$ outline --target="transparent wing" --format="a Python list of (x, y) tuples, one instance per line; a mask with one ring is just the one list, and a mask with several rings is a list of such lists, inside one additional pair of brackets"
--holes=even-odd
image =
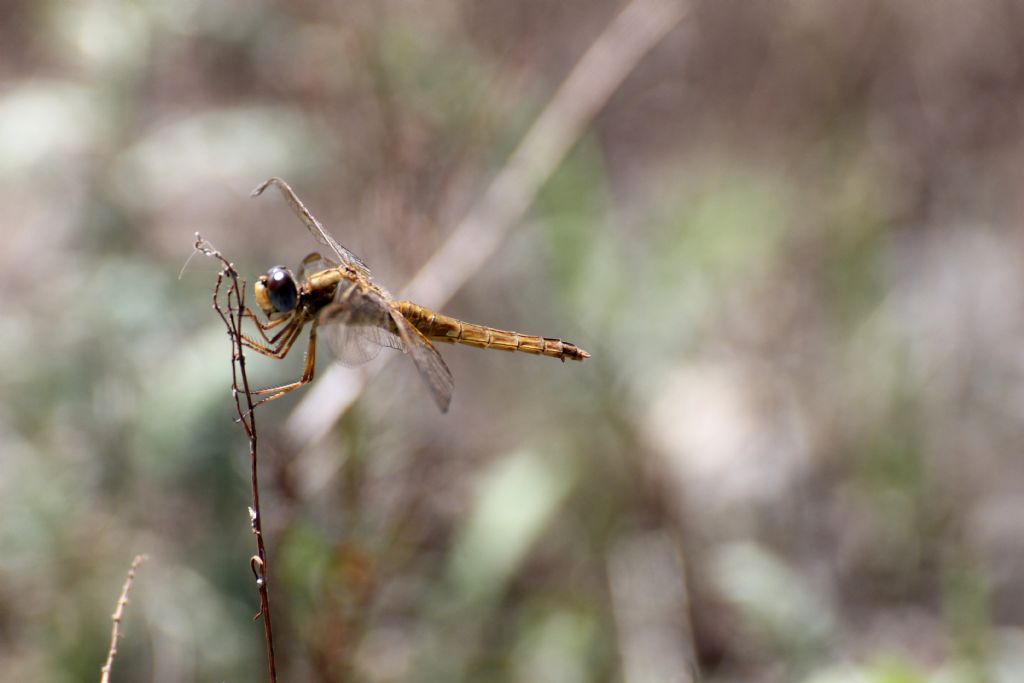
[(405, 347), (400, 339), (394, 334), (378, 327), (349, 323), (351, 316), (341, 313), (332, 313), (330, 309), (325, 309), (318, 329), (337, 359), (345, 365), (352, 366), (363, 364), (375, 358), (383, 347), (405, 351)]
[(333, 352), (342, 363), (349, 365), (359, 365), (375, 358), (383, 347), (405, 350), (402, 340), (391, 331), (390, 305), (382, 296), (372, 291), (346, 287), (344, 281), (338, 286), (335, 302), (321, 309), (318, 321), (319, 327)]
[[(340, 362), (349, 366), (364, 363), (376, 357), (381, 349), (385, 347), (401, 350), (409, 354), (440, 410), (447, 413), (453, 391), (454, 381), (451, 372), (433, 344), (403, 316), (383, 299), (374, 294), (359, 298), (353, 297), (346, 301), (334, 303), (324, 308), (319, 317), (318, 328)], [(395, 332), (385, 329), (393, 326)]]
[(435, 401), (442, 413), (447, 412), (453, 391), (454, 381), (451, 372), (433, 344), (396, 310), (390, 309), (390, 314), (396, 326), (400, 338)]
[(318, 242), (331, 248), (340, 261), (357, 269), (369, 276), (370, 272), (368, 266), (358, 257), (335, 240), (305, 206), (292, 189), (283, 179), (272, 177), (265, 181), (252, 191), (252, 196), (259, 196), (269, 185), (273, 184), (277, 186), (296, 214)]
[(320, 272), (332, 268), (336, 268), (339, 264), (323, 256), (317, 252), (313, 252), (305, 257), (300, 266), (298, 275), (300, 282), (305, 282), (309, 274)]

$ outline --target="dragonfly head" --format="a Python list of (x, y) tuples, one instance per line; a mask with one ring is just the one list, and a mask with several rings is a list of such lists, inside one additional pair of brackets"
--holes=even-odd
[(298, 290), (293, 275), (285, 266), (274, 266), (265, 273), (261, 275), (255, 284), (255, 300), (269, 320), (280, 318), (295, 309), (298, 303)]

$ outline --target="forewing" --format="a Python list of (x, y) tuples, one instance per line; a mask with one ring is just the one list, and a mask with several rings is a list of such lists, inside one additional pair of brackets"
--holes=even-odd
[(352, 267), (370, 277), (370, 271), (368, 266), (360, 258), (336, 241), (320, 224), (311, 214), (308, 214), (313, 221), (313, 225), (306, 223), (317, 239), (323, 244), (328, 246), (338, 255), (342, 262)]
[(397, 311), (392, 309), (390, 313), (402, 342), (442, 413), (447, 413), (453, 391), (454, 381), (450, 370), (433, 344)]
[(318, 242), (331, 248), (332, 250), (342, 262), (353, 267), (369, 276), (370, 271), (366, 264), (358, 257), (335, 240), (305, 206), (287, 183), (280, 178), (272, 177), (253, 190), (253, 195), (258, 197), (271, 184), (276, 185), (281, 191), (285, 198), (310, 232)]

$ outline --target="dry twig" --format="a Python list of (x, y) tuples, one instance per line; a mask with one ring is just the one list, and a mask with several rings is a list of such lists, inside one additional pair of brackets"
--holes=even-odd
[[(213, 290), (213, 307), (225, 324), (232, 346), (232, 392), (238, 417), (248, 438), (251, 470), (252, 504), (249, 510), (251, 529), (257, 540), (257, 554), (250, 559), (250, 565), (256, 580), (260, 606), (255, 618), (263, 620), (270, 679), (272, 683), (277, 682), (268, 583), (269, 567), (262, 532), (258, 479), (257, 435), (253, 398), (246, 371), (242, 339), (242, 321), (248, 314), (245, 302), (245, 281), (240, 279), (233, 265), (207, 241), (196, 233), (194, 246), (196, 250), (219, 261), (222, 267), (218, 274)], [(222, 300), (222, 288), (226, 279), (228, 284)]]
[(144, 555), (137, 555), (133, 560), (124, 583), (112, 617), (113, 624), (112, 628), (111, 641), (106, 660), (101, 670), (101, 683), (109, 683), (110, 675), (117, 650), (118, 641), (121, 635), (120, 627), (124, 612), (137, 568), (148, 558)]

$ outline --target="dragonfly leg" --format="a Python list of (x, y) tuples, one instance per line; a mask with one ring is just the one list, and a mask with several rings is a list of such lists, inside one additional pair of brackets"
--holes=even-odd
[(309, 383), (313, 379), (315, 370), (317, 324), (314, 320), (310, 331), (309, 342), (305, 359), (303, 374), (297, 381), (274, 387), (264, 388), (251, 392), (255, 395), (261, 395), (272, 394), (254, 403), (253, 408), (278, 398)]
[(267, 331), (274, 329), (285, 322), (290, 321), (287, 317), (265, 322), (261, 321), (252, 310), (246, 307), (243, 312), (243, 317), (251, 319), (255, 325), (266, 345), (271, 346), (277, 343), (287, 328), (282, 329), (276, 334), (271, 337), (267, 335)]
[(289, 325), (270, 338), (265, 334), (260, 335), (264, 341), (264, 343), (245, 335), (241, 335), (243, 342), (246, 346), (255, 350), (265, 355), (272, 355), (276, 357), (279, 349), (284, 343), (284, 338), (293, 331)]
[(285, 328), (268, 340), (269, 344), (264, 344), (243, 334), (240, 339), (244, 345), (263, 355), (282, 360), (289, 352), (300, 333), (307, 319), (300, 316), (294, 316)]

